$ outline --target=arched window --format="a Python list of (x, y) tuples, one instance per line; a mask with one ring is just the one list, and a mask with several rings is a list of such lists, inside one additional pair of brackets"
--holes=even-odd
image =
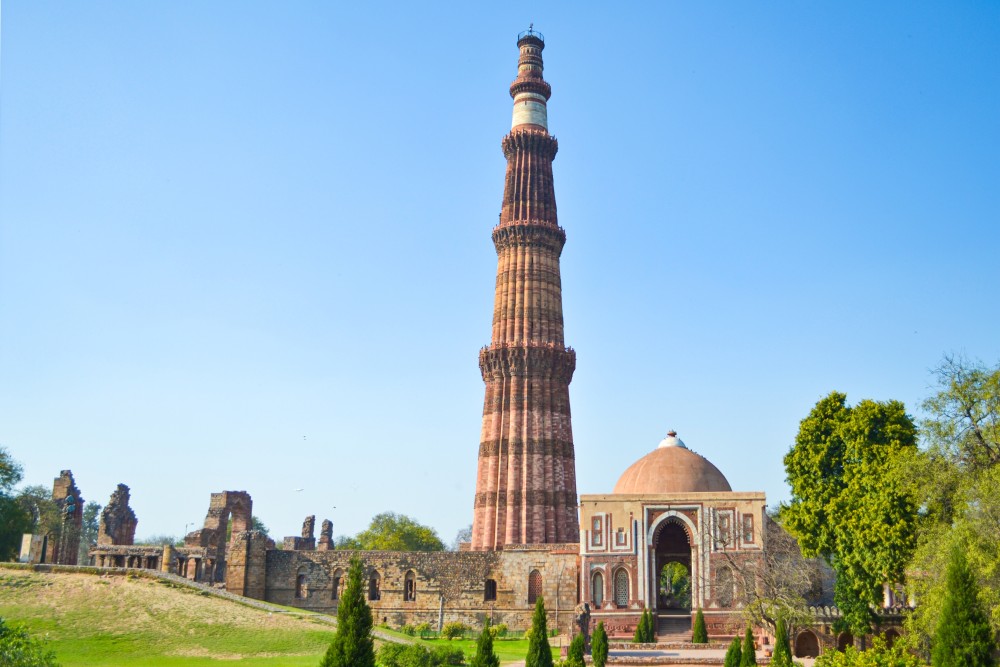
[(377, 571), (373, 571), (370, 576), (369, 581), (368, 599), (371, 601), (376, 601), (380, 600), (380, 576)]
[(484, 601), (496, 601), (497, 597), (497, 584), (495, 579), (486, 579), (484, 587)]
[(537, 601), (538, 597), (542, 595), (542, 576), (538, 570), (532, 570), (529, 575), (528, 584), (528, 603), (533, 604)]
[(594, 605), (595, 609), (599, 609), (603, 604), (604, 600), (604, 577), (602, 573), (598, 571), (593, 574), (591, 584), (592, 601)]
[(614, 587), (615, 603), (618, 608), (623, 608), (628, 606), (629, 598), (629, 579), (628, 572), (623, 568), (616, 571), (614, 577)]
[(295, 595), (296, 598), (306, 598), (306, 574), (298, 574), (296, 578)]
[(720, 608), (727, 608), (732, 607), (734, 594), (734, 583), (732, 571), (729, 567), (721, 566), (718, 570), (716, 576), (716, 583), (715, 598)]
[(331, 599), (336, 600), (338, 599), (342, 591), (343, 583), (343, 570), (338, 568), (334, 572), (332, 578), (332, 592)]
[(415, 573), (411, 570), (406, 573), (404, 580), (404, 602), (411, 602), (415, 601), (416, 593), (415, 582)]

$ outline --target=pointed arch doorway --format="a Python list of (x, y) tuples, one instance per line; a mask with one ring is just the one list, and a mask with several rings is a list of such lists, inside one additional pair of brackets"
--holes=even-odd
[(686, 528), (680, 520), (672, 517), (664, 521), (656, 528), (651, 545), (653, 571), (650, 578), (654, 585), (655, 595), (655, 610), (689, 614), (692, 607), (693, 572), (692, 545)]

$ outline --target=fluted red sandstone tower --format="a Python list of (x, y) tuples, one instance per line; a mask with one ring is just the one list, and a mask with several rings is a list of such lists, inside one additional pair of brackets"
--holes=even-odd
[(477, 550), (501, 549), (508, 544), (566, 543), (579, 541), (575, 468), (568, 387), (575, 368), (575, 352), (564, 344), (559, 258), (565, 241), (565, 231), (558, 225), (551, 164), (557, 151), (557, 140), (547, 132), (547, 102), (552, 90), (542, 77), (543, 35), (531, 30), (519, 36), (518, 74), (509, 90), (514, 101), (512, 130), (501, 144), (508, 164), (500, 221), (492, 233), (498, 261), (491, 344), (480, 351), (480, 368), (486, 385), (471, 547)]

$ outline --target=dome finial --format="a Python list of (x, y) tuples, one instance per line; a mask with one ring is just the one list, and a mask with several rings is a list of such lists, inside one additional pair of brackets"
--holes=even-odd
[(667, 434), (667, 436), (659, 443), (658, 448), (671, 447), (679, 447), (687, 449), (685, 444), (677, 436), (677, 432), (672, 429)]

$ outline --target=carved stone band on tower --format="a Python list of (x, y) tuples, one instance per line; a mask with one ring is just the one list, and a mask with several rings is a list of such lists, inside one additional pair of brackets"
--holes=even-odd
[(498, 258), (491, 343), (480, 351), (480, 368), (486, 385), (471, 546), (476, 550), (502, 549), (505, 545), (579, 542), (575, 464), (568, 389), (575, 367), (575, 352), (564, 343), (559, 257), (567, 236), (558, 223), (551, 165), (559, 145), (548, 132), (547, 104), (552, 88), (543, 80), (542, 35), (530, 30), (519, 37), (518, 75), (509, 88), (514, 101), (511, 132), (501, 142), (507, 162), (505, 185), (500, 220), (492, 235)]

